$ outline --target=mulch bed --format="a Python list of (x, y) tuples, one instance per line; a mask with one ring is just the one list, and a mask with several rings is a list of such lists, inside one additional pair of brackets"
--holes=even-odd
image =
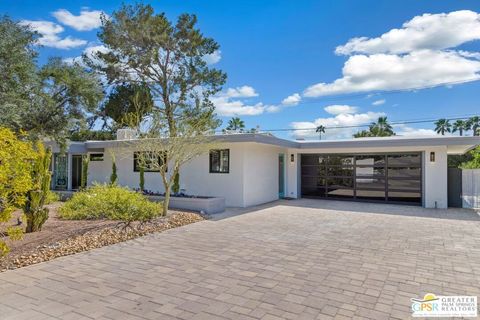
[[(125, 230), (117, 221), (105, 220), (63, 220), (57, 217), (57, 212), (62, 203), (58, 202), (48, 206), (50, 210), (49, 217), (40, 232), (24, 234), (23, 240), (17, 241), (9, 241), (10, 253), (5, 257), (0, 259), (0, 272), (46, 261), (59, 257), (73, 254), (129, 240), (149, 234), (197, 222), (205, 219), (202, 215), (192, 212), (170, 211), (166, 217), (160, 217), (150, 222), (143, 224), (135, 223)], [(15, 212), (11, 225), (15, 223), (22, 212)]]

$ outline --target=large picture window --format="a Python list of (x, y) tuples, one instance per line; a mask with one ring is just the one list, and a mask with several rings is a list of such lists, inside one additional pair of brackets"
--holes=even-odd
[[(166, 156), (161, 157), (156, 153), (145, 151), (140, 152), (134, 152), (134, 172), (140, 172), (140, 166), (144, 166), (144, 172), (160, 172), (159, 168), (164, 164), (166, 160)], [(165, 169), (168, 170), (168, 168)]]
[(218, 149), (216, 150), (210, 150), (209, 159), (209, 167), (210, 173), (229, 173), (229, 149)]

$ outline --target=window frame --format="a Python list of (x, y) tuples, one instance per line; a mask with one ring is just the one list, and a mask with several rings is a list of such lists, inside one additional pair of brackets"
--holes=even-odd
[[(133, 156), (133, 171), (136, 172), (140, 172), (140, 167), (138, 163), (138, 154), (143, 153), (148, 153), (148, 151), (134, 151)], [(144, 168), (143, 172), (160, 172), (160, 170), (158, 169), (150, 169)], [(159, 156), (158, 159), (158, 160), (159, 165), (162, 161), (162, 157)], [(164, 155), (163, 160), (164, 164), (166, 160), (166, 155)], [(167, 164), (165, 172), (168, 172), (168, 166)]]
[[(213, 149), (209, 151), (209, 173), (229, 174), (230, 170), (230, 149)], [(217, 171), (213, 170), (212, 165), (212, 155), (214, 152), (218, 152), (219, 154), (219, 161), (222, 162), (221, 159), (221, 151), (226, 152), (227, 160), (227, 170), (225, 171), (220, 171), (220, 169)]]
[[(96, 152), (98, 153), (90, 153), (89, 156), (89, 161), (94, 162), (99, 162), (104, 161), (104, 153)], [(97, 157), (97, 159), (94, 158)], [(91, 157), (94, 156), (93, 158)], [(101, 154), (101, 158), (100, 156)]]

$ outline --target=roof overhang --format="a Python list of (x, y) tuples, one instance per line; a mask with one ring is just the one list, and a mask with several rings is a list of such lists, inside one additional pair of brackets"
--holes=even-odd
[(326, 148), (330, 149), (341, 148), (374, 148), (425, 147), (447, 146), (447, 154), (462, 154), (474, 148), (475, 146), (480, 145), (480, 137), (476, 136), (446, 136), (424, 137), (399, 137), (395, 136), (393, 137), (359, 138), (346, 140), (318, 141), (298, 142), (300, 146), (299, 149), (317, 149)]
[[(476, 136), (446, 136), (424, 137), (395, 137), (360, 138), (344, 140), (302, 141), (294, 141), (278, 138), (271, 135), (252, 133), (244, 134), (231, 134), (214, 136), (211, 138), (220, 143), (239, 143), (243, 142), (264, 144), (294, 149), (306, 150), (311, 149), (350, 149), (358, 148), (362, 149), (383, 148), (394, 148), (425, 147), (446, 146), (448, 154), (463, 154), (480, 144), (480, 137)], [(132, 140), (118, 140), (100, 141), (70, 142), (68, 145), (68, 152), (75, 153), (98, 152), (107, 148), (130, 147), (141, 142), (141, 138)], [(52, 146), (55, 152), (60, 152), (58, 146), (54, 143), (49, 142), (48, 145)]]

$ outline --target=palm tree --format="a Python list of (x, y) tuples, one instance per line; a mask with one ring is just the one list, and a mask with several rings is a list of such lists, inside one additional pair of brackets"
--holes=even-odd
[(434, 123), (436, 127), (435, 130), (438, 133), (442, 135), (445, 135), (446, 132), (451, 132), (451, 125), (448, 119), (440, 119)]
[(353, 135), (354, 138), (358, 138), (371, 137), (372, 135), (372, 133), (370, 131), (366, 130), (362, 130), (358, 132)]
[(453, 124), (452, 129), (452, 133), (459, 131), (459, 135), (462, 136), (463, 136), (464, 131), (468, 130), (469, 126), (467, 121), (461, 120), (456, 120)]
[(478, 116), (472, 116), (467, 122), (469, 130), (470, 128), (473, 132), (473, 135), (476, 136), (480, 135), (480, 117)]
[(325, 133), (325, 129), (326, 129), (323, 125), (319, 125), (318, 127), (317, 125), (316, 132), (317, 133), (319, 133), (319, 138), (321, 141), (322, 133)]
[(379, 117), (377, 121), (378, 122), (372, 122), (369, 128), (371, 135), (374, 136), (378, 137), (389, 136), (395, 135), (395, 134), (392, 127), (388, 121), (386, 116), (384, 117)]
[(233, 117), (233, 118), (229, 120), (226, 130), (243, 132), (243, 130), (245, 127), (244, 121), (239, 118), (240, 117)]

